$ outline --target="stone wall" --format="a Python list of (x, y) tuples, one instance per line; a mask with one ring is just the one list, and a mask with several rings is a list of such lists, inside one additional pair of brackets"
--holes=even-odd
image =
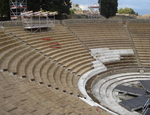
[[(7, 27), (21, 26), (22, 26), (22, 21), (0, 21), (0, 26)], [(60, 20), (55, 20), (55, 24), (60, 24)]]
[(0, 21), (0, 26), (9, 27), (18, 26), (22, 26), (22, 22), (20, 21)]
[(63, 20), (62, 23), (65, 27), (66, 25), (67, 24), (80, 23), (123, 23), (123, 20), (119, 19), (66, 19), (68, 20)]
[(88, 19), (88, 16), (84, 14), (75, 14), (73, 15), (68, 15), (67, 18), (70, 19)]
[[(67, 19), (88, 19), (88, 15), (86, 14), (75, 14), (73, 15), (69, 15), (68, 14)], [(136, 19), (136, 17), (124, 15), (117, 15), (109, 18), (110, 19), (120, 19), (124, 20), (131, 19)], [(99, 19), (107, 19), (103, 16), (100, 16)]]
[(55, 24), (60, 24), (60, 20), (55, 20)]
[(150, 19), (127, 19), (126, 22), (129, 23), (150, 23)]
[(137, 19), (135, 17), (122, 15), (116, 15), (116, 16), (109, 18), (112, 19), (123, 19), (121, 20), (126, 21), (128, 19)]
[[(61, 20), (55, 20), (55, 24), (59, 24), (61, 23), (65, 26), (67, 25), (65, 24), (78, 23), (123, 23), (124, 20), (126, 23), (150, 23), (150, 19), (125, 19), (127, 20), (121, 19), (117, 19), (111, 18), (113, 19), (68, 19), (60, 21)], [(0, 21), (0, 26), (9, 27), (18, 26), (22, 26), (22, 22), (20, 21)]]

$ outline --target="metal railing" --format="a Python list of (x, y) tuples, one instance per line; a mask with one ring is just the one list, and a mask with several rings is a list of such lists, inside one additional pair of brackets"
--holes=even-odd
[(143, 107), (142, 110), (142, 115), (145, 115), (150, 108), (150, 100), (149, 98)]

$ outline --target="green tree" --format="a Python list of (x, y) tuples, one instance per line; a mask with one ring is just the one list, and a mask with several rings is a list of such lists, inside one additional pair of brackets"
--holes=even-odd
[(127, 7), (123, 9), (121, 7), (118, 11), (119, 14), (134, 14), (138, 15), (138, 13), (134, 13), (136, 12), (131, 8), (127, 8)]
[(71, 6), (70, 0), (42, 0), (42, 9), (46, 11), (58, 11), (58, 15), (60, 16), (65, 13), (66, 14), (70, 14), (70, 10)]
[[(30, 12), (31, 10), (35, 12), (35, 11), (39, 11), (41, 7), (43, 9), (41, 10), (48, 11), (58, 11), (58, 15), (60, 16), (65, 13), (66, 14), (70, 14), (70, 10), (71, 6), (70, 0), (27, 0), (27, 8)], [(10, 17), (9, 1), (10, 0), (0, 0), (0, 15), (3, 16), (5, 15)]]
[(74, 10), (70, 10), (70, 14), (73, 15), (74, 13), (75, 15)]
[(9, 4), (9, 0), (0, 0), (0, 15), (1, 17), (5, 16), (10, 18), (10, 13)]
[(100, 14), (105, 17), (108, 18), (112, 16), (115, 16), (118, 8), (118, 0), (98, 0), (99, 5), (100, 3), (100, 7), (99, 11), (100, 9)]
[(123, 9), (121, 7), (118, 11), (119, 14), (122, 14), (123, 13)]
[(28, 0), (28, 10), (39, 11), (41, 7), (42, 9), (42, 11), (53, 11), (51, 12), (55, 11), (58, 11), (58, 17), (61, 18), (62, 16), (62, 14), (70, 14), (70, 10), (71, 6), (70, 0)]
[(139, 15), (138, 12), (134, 15), (138, 15), (137, 16)]
[(58, 14), (61, 15), (65, 13), (66, 14), (70, 14), (70, 10), (71, 6), (70, 0), (52, 0), (55, 1), (55, 10), (58, 11)]
[(27, 0), (27, 9), (30, 11), (35, 11), (33, 12), (38, 11), (40, 10), (40, 4), (41, 4), (40, 0)]
[(79, 4), (75, 4), (75, 7), (79, 7)]

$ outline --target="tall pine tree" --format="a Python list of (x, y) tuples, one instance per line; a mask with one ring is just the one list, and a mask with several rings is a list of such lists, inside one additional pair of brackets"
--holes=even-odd
[(116, 15), (118, 7), (118, 0), (99, 0), (98, 2), (100, 5), (100, 10), (99, 8), (101, 15), (107, 18), (111, 17)]

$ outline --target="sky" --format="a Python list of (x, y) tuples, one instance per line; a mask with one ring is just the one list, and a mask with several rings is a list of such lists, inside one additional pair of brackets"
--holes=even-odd
[[(118, 0), (118, 9), (128, 7), (128, 8), (132, 8), (134, 11), (139, 13), (139, 15), (150, 14), (150, 0)], [(75, 4), (79, 4), (79, 5), (82, 9), (83, 10), (87, 10), (88, 8), (88, 4), (91, 3), (95, 3), (96, 4), (98, 0), (70, 0)]]

